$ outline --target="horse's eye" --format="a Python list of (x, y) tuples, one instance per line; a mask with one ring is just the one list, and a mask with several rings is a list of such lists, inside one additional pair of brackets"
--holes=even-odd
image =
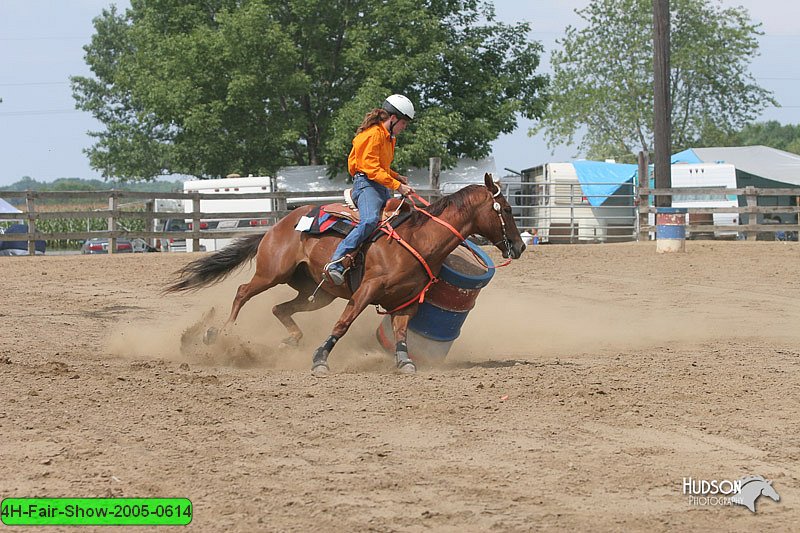
[(507, 208), (506, 206), (503, 210), (505, 213), (510, 214), (512, 213), (512, 209), (509, 205)]

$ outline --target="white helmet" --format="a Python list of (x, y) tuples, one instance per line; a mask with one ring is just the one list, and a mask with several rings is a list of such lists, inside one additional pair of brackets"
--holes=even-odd
[(391, 115), (395, 115), (402, 119), (409, 121), (413, 120), (415, 115), (415, 110), (411, 101), (405, 96), (399, 94), (395, 94), (388, 97), (383, 103), (382, 108), (387, 111)]

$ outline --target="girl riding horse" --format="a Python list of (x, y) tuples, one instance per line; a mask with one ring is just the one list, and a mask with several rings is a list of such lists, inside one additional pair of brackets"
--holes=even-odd
[[(252, 297), (278, 284), (287, 284), (298, 291), (296, 298), (273, 307), (273, 313), (287, 329), (290, 335), (284, 342), (296, 346), (303, 335), (292, 314), (320, 309), (339, 297), (349, 301), (326, 341), (314, 352), (312, 368), (315, 375), (324, 375), (329, 371), (327, 359), (335, 344), (347, 331), (358, 315), (369, 305), (378, 305), (390, 311), (396, 344), (396, 365), (401, 372), (414, 372), (416, 367), (409, 357), (406, 345), (407, 325), (416, 312), (419, 300), (438, 274), (445, 259), (468, 235), (482, 235), (500, 249), (504, 257), (518, 258), (525, 249), (508, 203), (490, 174), (486, 174), (483, 185), (471, 185), (428, 206), (415, 211), (408, 221), (370, 245), (365, 253), (363, 280), (354, 292), (346, 285), (322, 284), (323, 268), (341, 239), (333, 234), (312, 235), (294, 229), (299, 220), (316, 207), (306, 206), (294, 210), (265, 234), (238, 239), (225, 248), (189, 263), (179, 273), (179, 278), (166, 288), (166, 292), (196, 290), (220, 281), (251, 259), (256, 258), (256, 270), (251, 280), (238, 288), (226, 326), (234, 322), (243, 305)], [(308, 299), (321, 284), (322, 290), (314, 299)]]

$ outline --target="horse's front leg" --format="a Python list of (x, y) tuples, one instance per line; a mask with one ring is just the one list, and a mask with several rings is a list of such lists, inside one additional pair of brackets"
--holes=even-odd
[(400, 372), (410, 374), (416, 372), (416, 366), (409, 356), (407, 342), (407, 331), (409, 322), (416, 312), (417, 304), (395, 312), (392, 316), (392, 325), (396, 343), (396, 367)]
[(353, 295), (346, 306), (344, 311), (334, 326), (331, 334), (326, 340), (315, 352), (313, 356), (312, 373), (317, 376), (325, 376), (329, 371), (327, 360), (329, 355), (335, 345), (348, 330), (352, 323), (369, 304), (372, 300), (378, 287), (378, 282), (364, 282)]

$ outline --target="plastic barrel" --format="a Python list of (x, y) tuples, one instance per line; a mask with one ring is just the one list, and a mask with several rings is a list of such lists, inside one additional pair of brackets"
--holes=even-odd
[[(476, 253), (490, 269), (480, 263), (471, 252), (462, 246), (457, 247), (446, 259), (439, 274), (439, 281), (428, 290), (423, 303), (419, 305), (417, 313), (409, 322), (407, 340), (410, 357), (415, 360), (433, 360), (445, 358), (453, 343), (458, 337), (469, 312), (474, 306), (480, 290), (488, 284), (494, 273), (493, 262), (479, 247), (468, 241), (466, 245)], [(388, 314), (382, 321), (376, 333), (380, 343), (390, 354), (395, 352), (395, 344), (391, 318)]]
[(685, 228), (687, 208), (667, 208), (659, 207), (656, 213), (656, 227), (657, 249), (657, 253), (662, 253), (685, 252), (686, 226)]

